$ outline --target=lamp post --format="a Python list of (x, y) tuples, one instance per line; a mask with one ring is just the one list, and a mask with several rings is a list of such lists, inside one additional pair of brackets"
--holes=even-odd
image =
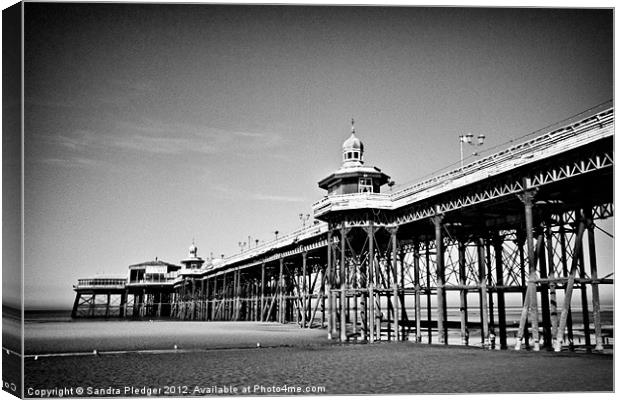
[(463, 163), (464, 159), (463, 152), (463, 144), (466, 143), (472, 146), (479, 146), (483, 145), (486, 137), (485, 135), (481, 134), (477, 136), (477, 142), (473, 142), (474, 135), (470, 133), (459, 136), (460, 144), (460, 165), (461, 171), (463, 168)]

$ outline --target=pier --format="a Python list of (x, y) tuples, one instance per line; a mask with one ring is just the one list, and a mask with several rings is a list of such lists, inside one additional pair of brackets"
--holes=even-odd
[[(127, 277), (79, 279), (74, 288), (76, 295), (72, 317), (139, 318), (165, 318), (208, 321), (269, 321), (298, 324), (301, 329), (326, 328), (327, 339), (345, 342), (410, 341), (448, 345), (448, 336), (458, 334), (460, 344), (506, 349), (512, 332), (514, 349), (573, 349), (577, 316), (585, 347), (601, 352), (611, 332), (602, 327), (599, 285), (613, 285), (613, 275), (599, 276), (598, 267), (601, 257), (595, 238), (599, 221), (613, 217), (613, 163), (614, 110), (610, 108), (582, 116), (549, 131), (455, 169), (435, 175), (415, 184), (386, 192), (383, 187), (392, 185), (390, 177), (378, 168), (367, 165), (363, 157), (364, 148), (352, 125), (351, 135), (343, 144), (342, 166), (318, 183), (327, 194), (312, 205), (314, 222), (298, 230), (226, 258), (215, 260), (199, 258), (196, 245), (189, 246), (189, 256), (178, 265), (156, 260), (130, 266)], [(507, 321), (506, 311), (509, 304), (518, 304), (521, 311), (518, 321)], [(580, 309), (570, 307), (573, 296), (580, 296)], [(458, 315), (447, 313), (456, 307)]]

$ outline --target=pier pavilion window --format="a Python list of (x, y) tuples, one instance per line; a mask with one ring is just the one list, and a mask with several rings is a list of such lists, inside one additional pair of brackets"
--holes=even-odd
[(143, 280), (144, 279), (145, 271), (144, 269), (134, 269), (130, 270), (130, 282), (139, 282)]
[(345, 160), (359, 160), (360, 156), (358, 151), (352, 151), (348, 152), (347, 152), (345, 156)]
[(359, 184), (358, 189), (359, 193), (372, 193), (373, 191), (372, 178), (359, 178)]

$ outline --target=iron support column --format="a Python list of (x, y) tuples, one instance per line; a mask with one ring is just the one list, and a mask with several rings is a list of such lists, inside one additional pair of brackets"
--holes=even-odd
[(415, 308), (416, 340), (417, 344), (421, 342), (421, 312), (420, 289), (421, 289), (420, 284), (419, 257), (420, 257), (419, 250), (419, 242), (415, 241), (414, 244), (414, 274), (415, 296)]
[(577, 211), (575, 220), (578, 221), (578, 227), (575, 239), (575, 246), (572, 259), (570, 272), (566, 286), (566, 291), (558, 328), (557, 337), (555, 343), (555, 351), (560, 352), (562, 343), (564, 331), (567, 322), (567, 318), (570, 312), (570, 306), (576, 271), (579, 263), (579, 259), (582, 254), (582, 239), (585, 228), (585, 223)]
[(128, 295), (128, 290), (124, 290), (121, 294), (120, 307), (119, 312), (119, 316), (120, 318), (124, 318), (126, 316), (126, 312)]
[(447, 326), (444, 324), (446, 311), (445, 302), (445, 293), (444, 282), (445, 278), (444, 263), (443, 244), (442, 231), (441, 233), (443, 215), (437, 215), (432, 218), (435, 228), (436, 254), (437, 293), (437, 319), (438, 343), (447, 345)]
[[(548, 283), (542, 282), (540, 286), (543, 336), (543, 341), (544, 347), (548, 347), (552, 346), (551, 321), (551, 317), (549, 300)], [(536, 256), (539, 263), (540, 277), (542, 279), (548, 278), (546, 261), (546, 257), (544, 251), (544, 238), (542, 230), (538, 235), (536, 251)]]
[(283, 272), (284, 266), (284, 258), (280, 256), (279, 263), (279, 278), (278, 309), (278, 320), (280, 323), (284, 323), (284, 283), (284, 270)]
[[(566, 256), (567, 252), (566, 238), (564, 222), (564, 218), (562, 214), (560, 214), (559, 219), (559, 233), (560, 245), (561, 251), (560, 256), (562, 267), (562, 272), (564, 277), (568, 277), (569, 275), (568, 265)], [(573, 338), (572, 315), (572, 311), (569, 302), (568, 306), (566, 323), (567, 335), (571, 351), (573, 347)], [(564, 294), (566, 297), (567, 291), (567, 286), (564, 286)], [(556, 340), (555, 348), (558, 348), (558, 344)], [(563, 330), (561, 331), (562, 337), (564, 336)]]
[(426, 269), (426, 283), (427, 311), (427, 315), (428, 323), (427, 327), (428, 339), (428, 343), (431, 344), (432, 342), (432, 325), (431, 327), (432, 319), (432, 308), (431, 303), (432, 297), (431, 293), (431, 289), (430, 254), (430, 244), (428, 240), (425, 241), (426, 249), (425, 255)]
[(468, 331), (467, 327), (468, 319), (467, 294), (467, 289), (465, 289), (466, 283), (466, 245), (460, 241), (458, 244), (459, 278), (459, 284), (463, 287), (459, 290), (460, 294), (460, 312), (461, 334), (461, 344), (466, 346), (468, 343)]
[[(526, 238), (529, 266), (528, 286), (527, 293), (528, 298), (526, 299), (530, 314), (530, 320), (532, 329), (533, 351), (539, 351), (538, 313), (537, 289), (536, 284), (536, 257), (534, 245), (533, 230), (533, 214), (532, 210), (535, 191), (530, 190), (526, 190), (520, 197), (524, 204), (525, 212), (525, 218)], [(529, 185), (528, 179), (523, 186), (527, 188)], [(520, 336), (519, 341), (522, 339)]]
[[(585, 282), (580, 282), (581, 303), (582, 309), (583, 330), (584, 334), (585, 344), (589, 351), (591, 345), (590, 330), (590, 323), (588, 301), (587, 291), (587, 287)], [(578, 255), (579, 265), (579, 275), (581, 279), (586, 279), (585, 268), (584, 253), (583, 246), (581, 251)], [(584, 216), (584, 222), (587, 227), (587, 223)]]
[(77, 314), (77, 310), (79, 305), (79, 301), (81, 297), (81, 294), (78, 292), (76, 292), (76, 296), (74, 302), (71, 315), (71, 318), (76, 318)]
[(205, 290), (205, 301), (204, 319), (206, 320), (210, 320), (210, 312), (209, 314), (210, 306), (210, 299), (209, 301), (210, 295), (210, 283), (208, 278), (205, 278), (204, 282)]
[(307, 252), (303, 250), (302, 255), (302, 280), (303, 278), (302, 285), (302, 301), (301, 303), (302, 307), (301, 324), (302, 328), (306, 328), (306, 314), (307, 290), (306, 280), (307, 270)]
[(367, 229), (369, 245), (368, 256), (368, 315), (369, 337), (369, 342), (373, 344), (375, 337), (374, 338), (375, 331), (375, 304), (374, 281), (374, 226), (373, 221), (370, 221)]
[(592, 283), (591, 285), (592, 293), (592, 303), (595, 334), (595, 351), (602, 351), (603, 349), (602, 334), (600, 312), (600, 300), (598, 279), (597, 272), (597, 264), (595, 244), (594, 227), (591, 206), (588, 205), (584, 210), (587, 225), (588, 235), (588, 245), (590, 266)]
[(495, 328), (494, 308), (493, 287), (492, 267), (491, 256), (491, 239), (486, 239), (484, 243), (485, 245), (485, 252), (486, 276), (488, 299), (488, 305), (489, 313), (488, 311), (489, 321), (489, 340), (491, 349), (495, 349)]
[(340, 299), (340, 341), (344, 343), (347, 339), (346, 324), (346, 313), (347, 311), (346, 302), (346, 243), (347, 229), (344, 222), (343, 223), (341, 229), (341, 240), (340, 247), (341, 253), (339, 277)]
[(550, 304), (551, 332), (551, 344), (552, 348), (555, 348), (555, 339), (557, 335), (558, 321), (556, 291), (555, 272), (555, 265), (553, 245), (552, 238), (551, 223), (548, 218), (545, 224), (545, 238), (547, 253), (547, 263), (548, 275), (550, 279), (549, 289), (550, 293)]
[(265, 262), (261, 262), (261, 277), (260, 298), (260, 321), (264, 323), (264, 318), (265, 298), (265, 284), (266, 286), (265, 277)]
[(480, 291), (480, 299), (481, 325), (482, 347), (485, 348), (489, 348), (489, 330), (488, 315), (487, 292), (486, 277), (484, 239), (478, 237), (477, 242), (478, 270)]
[(397, 269), (398, 255), (397, 236), (398, 226), (390, 228), (391, 239), (392, 245), (392, 265), (393, 279), (392, 298), (394, 326), (394, 335), (395, 341), (399, 341), (399, 337), (398, 333), (399, 331), (398, 310), (399, 310), (398, 303), (398, 276)]
[(499, 234), (495, 234), (494, 239), (495, 262), (496, 270), (497, 298), (498, 319), (500, 340), (500, 349), (507, 349), (506, 324), (506, 316), (504, 290), (503, 287), (504, 286), (503, 267), (503, 252), (502, 239)]
[(333, 269), (332, 250), (333, 243), (332, 230), (328, 228), (327, 237), (327, 264), (326, 273), (325, 290), (327, 297), (327, 330), (328, 340), (331, 340), (333, 337), (333, 329), (334, 329), (332, 321), (333, 311), (333, 304), (331, 292), (332, 274)]
[(211, 310), (211, 320), (215, 320), (215, 319), (217, 315), (216, 313), (218, 305), (217, 302), (218, 293), (217, 292), (217, 275), (213, 280), (213, 286), (214, 284), (213, 291), (213, 300)]

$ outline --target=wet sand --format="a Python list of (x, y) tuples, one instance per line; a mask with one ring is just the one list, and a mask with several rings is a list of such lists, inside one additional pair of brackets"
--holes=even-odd
[[(96, 388), (116, 396), (128, 397), (132, 395), (126, 388), (138, 390), (145, 387), (161, 391), (155, 395), (165, 395), (166, 387), (175, 387), (173, 395), (200, 394), (194, 390), (214, 390), (233, 387), (240, 392), (249, 386), (254, 394), (254, 385), (261, 385), (266, 389), (283, 385), (305, 387), (324, 386), (326, 394), (470, 393), (555, 392), (613, 391), (613, 356), (608, 354), (587, 354), (516, 351), (491, 351), (468, 347), (427, 345), (411, 343), (339, 344), (326, 341), (325, 330), (303, 330), (292, 324), (216, 322), (171, 322), (83, 322), (56, 326), (42, 323), (31, 329), (27, 328), (26, 354), (56, 353), (70, 351), (91, 351), (95, 346), (104, 352), (97, 355), (26, 357), (25, 391), (54, 388)], [(135, 350), (157, 348), (167, 351), (154, 353), (136, 352), (109, 354), (104, 350)], [(288, 394), (271, 390), (262, 394)], [(261, 341), (261, 348), (256, 348), (256, 341)], [(176, 342), (178, 351), (170, 349)]]
[(68, 323), (58, 322), (26, 323), (25, 336), (25, 355), (32, 355), (52, 353), (81, 352), (120, 350), (150, 350), (173, 349), (175, 345), (180, 349), (253, 348), (259, 343), (263, 346), (300, 345), (325, 343), (326, 331), (318, 329), (301, 329), (295, 324), (282, 325), (277, 323), (236, 322), (160, 321), (81, 321)]

